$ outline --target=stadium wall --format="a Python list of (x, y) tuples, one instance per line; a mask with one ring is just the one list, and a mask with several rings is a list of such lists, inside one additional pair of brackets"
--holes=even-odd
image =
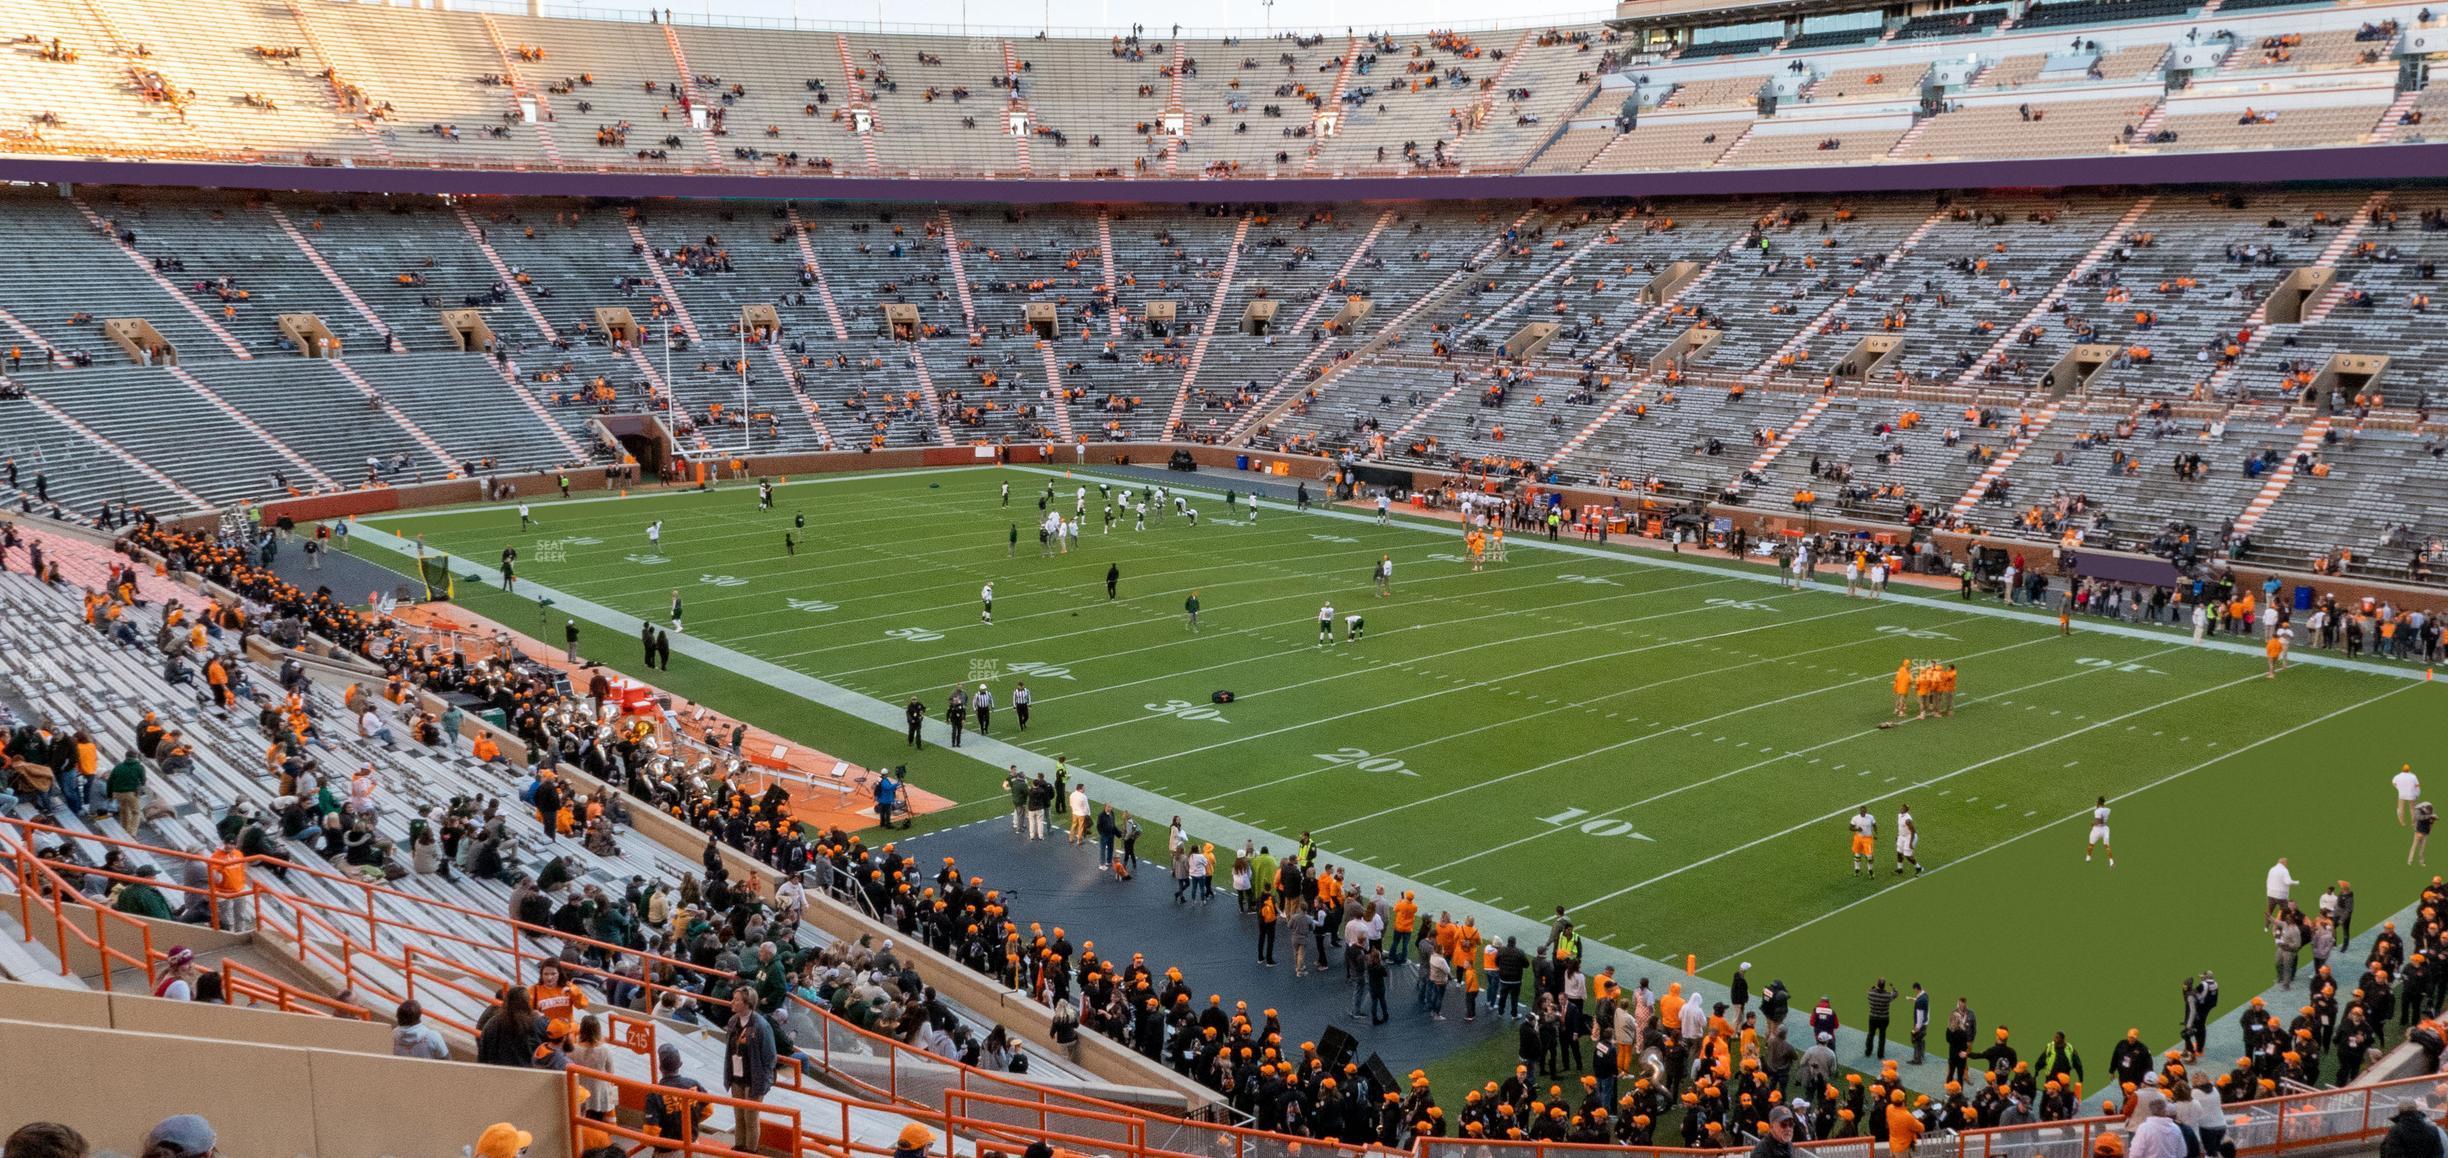
[(536, 1154), (571, 1154), (565, 1080), (557, 1073), (390, 1057), (387, 1026), (351, 1023), (367, 1041), (338, 1049), (315, 1035), (313, 1018), (143, 997), (4, 985), (0, 998), (10, 1020), (0, 1021), (0, 1088), (8, 1089), (12, 1123), (47, 1120), (71, 1124), (106, 1152), (135, 1153), (150, 1126), (171, 1114), (203, 1111), (215, 1126), (223, 1154), (374, 1158), (385, 1155), (462, 1153), (487, 1124), (505, 1119), (534, 1134)]
[(2058, 188), (2072, 186), (2169, 186), (2300, 181), (2307, 172), (2333, 182), (2435, 181), (2448, 174), (2448, 142), (2221, 152), (2137, 152), (2030, 159), (1910, 162), (1841, 166), (1533, 175), (1094, 180), (1070, 179), (877, 178), (596, 170), (353, 167), (206, 161), (150, 161), (0, 156), (0, 179), (61, 185), (93, 184), (335, 193), (604, 198), (784, 199), (1008, 204), (1201, 203), (1269, 201), (1461, 200), (1646, 196), (1818, 195), (1965, 188)]

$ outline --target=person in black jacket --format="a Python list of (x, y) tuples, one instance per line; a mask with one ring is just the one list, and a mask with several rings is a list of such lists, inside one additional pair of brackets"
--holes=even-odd
[(906, 706), (905, 713), (907, 725), (907, 741), (910, 747), (923, 749), (921, 730), (927, 714), (922, 701), (914, 697)]
[(2426, 1117), (2420, 1102), (2407, 1102), (2399, 1106), (2380, 1147), (2381, 1158), (2443, 1158), (2443, 1145), (2439, 1132)]

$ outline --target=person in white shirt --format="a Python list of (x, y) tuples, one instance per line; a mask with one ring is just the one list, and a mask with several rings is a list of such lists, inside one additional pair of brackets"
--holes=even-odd
[[(2171, 1115), (2168, 1103), (2162, 1094), (2160, 1100), (2139, 1102), (2141, 1116), (2127, 1149), (2128, 1158), (2186, 1158), (2188, 1144), (2182, 1129)], [(2146, 1087), (2145, 1093), (2157, 1093), (2156, 1087)]]
[(2290, 902), (2292, 887), (2299, 883), (2289, 872), (2287, 858), (2281, 856), (2267, 873), (2265, 891), (2265, 929), (2275, 919), (2275, 915)]
[(1905, 864), (1909, 862), (1912, 866), (1914, 875), (1921, 875), (1923, 868), (1917, 857), (1918, 829), (1908, 805), (1900, 806), (1896, 821), (1894, 874), (1899, 876), (1903, 873)]
[(651, 523), (645, 532), (651, 548), (659, 545), (662, 523), (660, 519)]
[(520, 529), (525, 530), (531, 523), (530, 506), (522, 500), (518, 507), (518, 513), (520, 521)]
[(2106, 852), (2108, 866), (2114, 867), (2113, 850), (2110, 838), (2110, 809), (2102, 795), (2096, 798), (2095, 806), (2092, 812), (2092, 822), (2086, 848), (2086, 863), (2091, 862), (2095, 849)]
[(1688, 995), (1679, 1015), (1678, 1029), (1685, 1041), (1699, 1041), (1706, 1032), (1710, 1005), (1695, 987)]
[(987, 625), (992, 625), (992, 604), (994, 596), (993, 584), (989, 581), (981, 588), (982, 622)]
[(1870, 575), (1869, 598), (1876, 600), (1881, 598), (1888, 579), (1888, 567), (1883, 555), (1873, 563)]
[(2411, 771), (2410, 764), (2401, 764), (2401, 769), (2391, 780), (2396, 791), (2397, 803), (2396, 807), (2397, 821), (2401, 826), (2407, 825), (2410, 810), (2421, 794), (2420, 779)]
[(1852, 832), (1851, 843), (1853, 870), (1854, 874), (1874, 873), (1876, 822), (1865, 804), (1849, 821)]
[(1377, 522), (1381, 525), (1387, 524), (1389, 517), (1390, 501), (1387, 495), (1381, 493), (1376, 497), (1377, 517)]
[(1327, 646), (1332, 644), (1334, 637), (1334, 608), (1330, 602), (1321, 606), (1318, 616), (1319, 637), (1317, 642), (1321, 646)]

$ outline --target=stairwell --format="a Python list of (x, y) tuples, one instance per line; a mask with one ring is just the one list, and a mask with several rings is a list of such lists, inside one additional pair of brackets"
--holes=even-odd
[(841, 443), (823, 419), (818, 405), (805, 392), (800, 381), (780, 347), (779, 334), (759, 343), (791, 393), (795, 402), (819, 438), (825, 450), (850, 449)]
[[(390, 329), (363, 298), (353, 290), (276, 203), (264, 202), (261, 208), (334, 290), (363, 320), (377, 331), (388, 334)], [(399, 353), (407, 353), (406, 343), (400, 342), (397, 349)]]
[[(2255, 307), (2243, 324), (2245, 334), (2237, 357), (2217, 367), (2203, 383), (2202, 389), (2205, 396), (2214, 398), (2244, 367), (2277, 327), (2267, 321), (2266, 303)], [(2369, 196), (2352, 219), (2343, 225), (2313, 261), (2313, 266), (2333, 268), (2351, 251), (2370, 222), (2371, 216), (2383, 208), (2389, 199), (2387, 191), (2377, 191)], [(2333, 279), (2314, 300), (2305, 303), (2300, 321), (2294, 328), (2319, 322), (2327, 317), (2344, 291), (2343, 279)]]
[(2164, 120), (2169, 108), (2168, 102), (2163, 99), (2153, 105), (2150, 111), (2135, 127), (2134, 143), (2148, 144), (2152, 135), (2157, 131)]
[(1206, 352), (1221, 318), (1222, 312), (1242, 255), (1243, 245), (1255, 219), (1245, 213), (1239, 220), (1198, 337), (1195, 342), (1180, 385), (1163, 429), (1164, 436), (1170, 437), (1181, 423)]
[(1386, 445), (1398, 446), (1455, 396), (1462, 392), (1469, 383), (1467, 376), (1458, 378), (1404, 423), (1386, 436)]
[(1101, 207), (1097, 215), (1097, 230), (1104, 283), (1109, 295), (1107, 303), (1110, 336), (1117, 339), (1122, 336), (1124, 327), (1124, 309), (1120, 296), (1120, 283), (1109, 212)]
[(542, 312), (514, 272), (489, 241), (484, 230), (462, 203), (453, 202), (453, 211), (465, 231), (502, 283), (546, 340), (555, 343), (560, 341), (559, 333)]
[(1313, 111), (1311, 140), (1302, 158), (1301, 173), (1306, 176), (1312, 172), (1326, 136), (1322, 126), (1327, 111), (1340, 111), (1344, 92), (1355, 65), (1362, 41), (1355, 36), (1350, 38), (1335, 80), (1323, 104)]
[(2382, 114), (2377, 125), (2369, 132), (2368, 139), (2373, 143), (2385, 143), (2394, 139), (2402, 127), (2403, 117), (2423, 95), (2421, 89), (2402, 92)]
[[(1642, 313), (1594, 351), (1589, 360), (1601, 364), (1623, 344), (1672, 310), (1683, 297), (1706, 281), (1726, 259), (1726, 254), (1720, 253), (1663, 300)], [(1650, 375), (1644, 371), (1631, 376), (1622, 389), (1587, 423), (1570, 438), (1547, 460), (1546, 465), (1552, 468), (1590, 441), (1602, 428), (1637, 401), (1650, 379)]]
[(1754, 367), (1754, 373), (1769, 373), (1775, 371), (1786, 356), (1799, 354), (1850, 303), (1868, 294), (1893, 270), (1940, 224), (1947, 220), (1950, 210), (1936, 210), (1887, 252), (1882, 262), (1831, 303), (1819, 314)]
[[(498, 359), (488, 358), (501, 378), (521, 403), (546, 429), (551, 431), (574, 461), (583, 461), (587, 450), (563, 425), (554, 419), (543, 404), (519, 377), (514, 363)], [(351, 369), (341, 364), (342, 374), (370, 394), (379, 395), (379, 391)]]
[(1069, 397), (1061, 379), (1060, 365), (1055, 342), (1041, 339), (1037, 344), (1044, 366), (1048, 396), (1046, 402), (1052, 409), (1053, 427), (1065, 445), (1076, 444), (1077, 439), (1071, 414)]
[[(1279, 396), (1335, 344), (1341, 335), (1330, 334), (1312, 344), (1304, 358), (1279, 378), (1247, 411), (1252, 414), (1265, 412)], [(1394, 220), (1395, 212), (1388, 210), (1381, 213), (1370, 229), (1341, 265), (1329, 285), (1342, 285)], [(1308, 335), (1318, 315), (1330, 301), (1338, 300), (1335, 292), (1329, 291), (1314, 298), (1295, 322), (1290, 332), (1295, 335)], [(1249, 424), (1245, 418), (1235, 422), (1227, 437), (1239, 435)]]
[(120, 242), (110, 230), (107, 222), (80, 198), (71, 198), (71, 203), (83, 218), (137, 269), (175, 301), (222, 344), (234, 357), (244, 360), (254, 357), (243, 344), (187, 293), (168, 280), (134, 249)]
[[(61, 349), (44, 338), (30, 326), (14, 315), (4, 309), (0, 309), (0, 326), (5, 326), (23, 342), (30, 345), (38, 352), (48, 351), (56, 355)], [(65, 366), (70, 364), (63, 361), (57, 365)]]
[(1323, 387), (1339, 368), (1354, 365), (1379, 350), (1402, 339), (1409, 322), (1424, 311), (1446, 301), (1503, 246), (1506, 236), (1520, 229), (1540, 211), (1535, 206), (1523, 212), (1476, 250), (1472, 257), (1410, 303), (1351, 351), (1350, 356), (1333, 364), (1313, 382), (1302, 377), (1334, 346), (1332, 342), (1318, 343), (1285, 375), (1269, 396), (1273, 399), (1248, 408), (1228, 432), (1227, 441), (1237, 440), (1266, 425), (1296, 402), (1307, 388)]
[(497, 24), (490, 15), (479, 13), (480, 21), (504, 69), (503, 75), (515, 96), (523, 101), (532, 100), (538, 111), (538, 118), (531, 124), (542, 150), (553, 165), (562, 165), (562, 157), (550, 128), (552, 114), (546, 94), (531, 87), (524, 80), (517, 66), (515, 55), (501, 34)]
[(2232, 534), (2239, 538), (2248, 534), (2267, 513), (2295, 477), (2298, 458), (2316, 453), (2332, 424), (2332, 416), (2322, 414), (2308, 425), (2293, 451), (2273, 470), (2261, 489), (2236, 519)]
[(1926, 130), (1933, 118), (1929, 117), (1917, 117), (1906, 133), (1897, 140), (1885, 156), (1890, 159), (1903, 159), (1912, 156), (1911, 149)]
[[(704, 108), (708, 107), (675, 29), (670, 23), (664, 23), (661, 27), (668, 50), (680, 77), (680, 84), (685, 97), (684, 109), (690, 107)], [(724, 167), (725, 162), (716, 141), (710, 107), (707, 127), (698, 134), (707, 161), (715, 167)]]
[(1007, 38), (1001, 44), (1005, 73), (1010, 85), (1008, 91), (1009, 107), (1027, 115), (1028, 131), (1015, 136), (1014, 142), (1019, 171), (1023, 175), (1031, 174), (1030, 141), (1035, 134), (1036, 122), (1032, 107), (1021, 91), (1019, 81), (1022, 74), (1021, 63), (1014, 47)]
[[(330, 365), (363, 394), (447, 470), (457, 470), (459, 463), (449, 450), (385, 397), (381, 391), (354, 369), (334, 359)], [(541, 405), (535, 405), (536, 416), (550, 429), (561, 430), (544, 414)], [(563, 440), (574, 453), (579, 449), (563, 433)]]
[(975, 334), (980, 332), (970, 284), (967, 278), (959, 240), (949, 210), (944, 210), (938, 216), (948, 263), (954, 280), (955, 295), (962, 312), (965, 334)]
[(1183, 101), (1184, 76), (1179, 64), (1179, 53), (1176, 47), (1176, 59), (1169, 69), (1170, 75), (1169, 91), (1165, 115), (1177, 118), (1182, 127), (1181, 135), (1164, 152), (1164, 174), (1169, 177), (1175, 175), (1177, 163), (1194, 129)]
[(211, 510), (215, 505), (160, 471), (42, 397), (38, 394), (29, 394), (26, 399), (39, 411), (135, 471), (175, 494), (198, 510)]
[(1836, 396), (1831, 392), (1823, 392), (1774, 438), (1750, 463), (1743, 474), (1730, 481), (1727, 488), (1729, 493), (1738, 492), (1746, 486), (1750, 475), (1763, 476), (1784, 451), (1828, 409)]
[(872, 100), (864, 86), (860, 83), (846, 35), (836, 32), (835, 41), (842, 75), (850, 90), (850, 100), (845, 113), (863, 109), (869, 112), (871, 128), (869, 133), (857, 133), (853, 121), (845, 120), (858, 139), (863, 152), (867, 175), (881, 176), (880, 160), (872, 137), (872, 132), (880, 130), (880, 122), (875, 118)]
[(923, 402), (933, 417), (939, 445), (949, 446), (957, 445), (942, 401), (917, 342), (908, 344), (908, 356), (917, 377)]
[[(376, 156), (387, 162), (392, 159), (388, 143), (371, 118), (358, 116), (350, 111), (347, 84), (334, 62), (326, 51), (302, 7), (294, 0), (287, 0), (285, 6), (299, 32), (304, 45), (322, 71), (337, 110), (360, 130)], [(368, 94), (369, 103), (373, 98)]]
[(1464, 331), (1463, 338), (1481, 335), (1504, 320), (1515, 316), (1557, 279), (1566, 276), (1587, 253), (1617, 236), (1616, 230), (1635, 209), (1627, 206), (1585, 242), (1571, 250), (1563, 260), (1553, 264), (1535, 280)]
[(1473, 102), (1472, 111), (1456, 132), (1456, 141), (1463, 139), (1485, 123), (1486, 118), (1491, 115), (1496, 101), (1505, 88), (1506, 81), (1524, 54), (1533, 46), (1535, 29), (1525, 28), (1495, 74), (1483, 83), (1478, 98)]
[(320, 470), (271, 432), (228, 401), (189, 371), (179, 366), (174, 365), (165, 367), (169, 375), (261, 441), (321, 490), (342, 490), (339, 483)]
[(1742, 131), (1710, 164), (1725, 164), (1742, 150), (1755, 135), (1756, 122), (1746, 124)]
[(1602, 363), (1620, 347), (1657, 320), (1666, 315), (1686, 296), (1704, 283), (1720, 268), (1730, 255), (1729, 251), (1721, 252), (1663, 300), (1642, 313), (1612, 336), (1592, 353), (1591, 360)]
[[(633, 217), (626, 220), (627, 231), (658, 289), (663, 303), (667, 304), (678, 324), (693, 346), (702, 343), (701, 333), (671, 280), (654, 247), (646, 236), (637, 220)], [(668, 332), (661, 337), (668, 341)]]
[(1647, 374), (1632, 375), (1621, 389), (1607, 402), (1593, 418), (1560, 446), (1556, 452), (1547, 459), (1545, 465), (1552, 469), (1589, 442), (1598, 431), (1638, 400), (1650, 379)]
[(786, 206), (786, 219), (792, 228), (794, 240), (806, 268), (812, 277), (819, 301), (837, 341), (848, 341), (849, 335), (844, 316), (831, 290), (822, 265), (808, 237), (808, 228), (798, 214), (795, 205)]
[(2116, 248), (2155, 203), (2155, 197), (2143, 197), (2115, 222), (2102, 238), (2020, 318), (2013, 325), (2002, 330), (1994, 343), (1954, 381), (1957, 386), (1969, 386), (1977, 382), (1981, 374), (2001, 359), (2020, 334), (2046, 317), (2072, 286)]
[(2009, 445), (1991, 460), (1982, 472), (1950, 508), (1950, 518), (1959, 520), (1967, 516), (1995, 482), (2003, 477), (2019, 458), (2053, 422), (2067, 404), (2064, 398), (2053, 399), (2028, 422)]

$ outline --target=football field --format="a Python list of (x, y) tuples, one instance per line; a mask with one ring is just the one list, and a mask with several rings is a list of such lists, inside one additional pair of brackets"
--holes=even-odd
[[(1739, 960), (1790, 984), (1799, 1010), (1825, 991), (1853, 1021), (1871, 977), (1928, 984), (1941, 1010), (1957, 993), (2034, 1044), (2059, 1027), (2103, 1064), (2110, 1039), (2130, 1025), (2172, 1045), (2184, 976), (2216, 967), (2236, 1004), (2269, 981), (2269, 946), (2258, 922), (2263, 871), (2289, 855), (2307, 908), (2326, 881), (2351, 878), (2372, 921), (2409, 901), (2430, 872), (2409, 866), (2387, 779), (2442, 745), (2442, 694), (2415, 671), (2304, 662), (2269, 680), (2258, 652), (2080, 620), (2069, 638), (2050, 619), (1911, 587), (1876, 602), (1844, 596), (1838, 575), (1815, 590), (1788, 591), (1756, 567), (1516, 536), (1507, 561), (1473, 572), (1451, 524), (1268, 506), (1255, 521), (1214, 497), (1235, 475), (1196, 475), (1198, 525), (1167, 512), (1102, 534), (1097, 476), (1054, 479), (1064, 514), (1085, 484), (1089, 512), (1076, 550), (1042, 557), (1035, 532), (1045, 472), (973, 469), (820, 479), (783, 486), (767, 512), (749, 488), (538, 504), (532, 530), (507, 506), (378, 517), (369, 523), (452, 555), (491, 583), (504, 545), (519, 548), (521, 581), (658, 623), (679, 589), (689, 636), (894, 706), (917, 698), (939, 720), (951, 686), (989, 681), (997, 698), (993, 737), (1186, 807), (1279, 838), (1278, 853), (1305, 832), (1364, 881), (1400, 877), (1487, 913), (1542, 920), (1561, 904), (1603, 948), (1679, 966), (1692, 956), (1714, 994)], [(922, 786), (963, 802), (921, 827), (974, 821), (1006, 810), (999, 768), (937, 746), (911, 760), (897, 732), (810, 704), (718, 664), (680, 664), (658, 683), (868, 766), (910, 761)], [(1956, 714), (1889, 727), (1892, 677), (1903, 659), (1943, 659), (1961, 668)], [(1849, 872), (1847, 817), (1867, 804), (1880, 825), (1875, 874)], [(2083, 860), (2090, 810), (2100, 795), (2113, 807), (2116, 866)], [(634, 670), (634, 627), (588, 627), (589, 654)], [(517, 626), (537, 610), (461, 579), (462, 601)], [(1915, 816), (1925, 874), (1892, 872), (1897, 812)], [(1030, 730), (1018, 733), (1007, 704), (1022, 679), (1035, 698)], [(1381, 554), (1395, 564), (1390, 597), (1370, 581)], [(1336, 608), (1335, 644), (1318, 644), (1318, 612)], [(1366, 615), (1365, 638), (1343, 640), (1349, 613)], [(1193, 589), (1203, 607), (1194, 633), (1182, 608)]]

